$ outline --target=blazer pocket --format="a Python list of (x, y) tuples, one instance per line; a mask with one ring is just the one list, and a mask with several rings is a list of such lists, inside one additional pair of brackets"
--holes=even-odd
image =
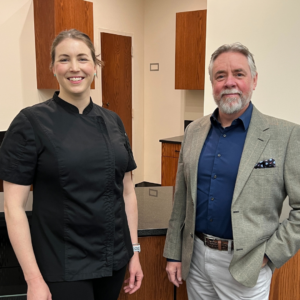
[(257, 169), (253, 169), (253, 170), (251, 174), (251, 176), (269, 176), (273, 175), (277, 173), (278, 167), (274, 167), (272, 168), (267, 168)]
[(270, 235), (266, 235), (266, 236), (259, 237), (257, 240), (260, 242), (268, 241), (269, 240), (271, 236)]

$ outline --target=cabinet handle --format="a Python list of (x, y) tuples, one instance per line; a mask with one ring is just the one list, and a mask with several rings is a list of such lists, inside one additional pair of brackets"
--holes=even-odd
[(175, 150), (175, 152), (179, 153), (181, 151), (179, 150)]

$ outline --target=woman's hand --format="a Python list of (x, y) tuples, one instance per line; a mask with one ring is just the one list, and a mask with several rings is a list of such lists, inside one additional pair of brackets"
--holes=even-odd
[(52, 296), (48, 287), (42, 277), (38, 277), (28, 280), (27, 281), (28, 288), (27, 293), (27, 300), (52, 300)]
[(129, 263), (129, 269), (130, 277), (124, 281), (126, 285), (124, 288), (125, 293), (133, 294), (135, 292), (140, 288), (142, 281), (143, 277), (144, 277), (140, 263), (139, 258), (139, 254), (138, 252), (134, 252), (134, 254)]

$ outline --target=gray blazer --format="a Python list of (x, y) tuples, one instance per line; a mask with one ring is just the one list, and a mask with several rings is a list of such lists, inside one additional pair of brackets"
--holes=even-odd
[[(229, 270), (235, 280), (247, 287), (255, 287), (265, 253), (270, 258), (269, 265), (273, 271), (281, 266), (297, 252), (300, 247), (300, 126), (289, 122), (264, 115), (254, 107), (240, 163), (233, 196), (231, 208), (232, 225), (234, 242), (234, 251)], [(164, 252), (164, 256), (168, 258), (182, 261), (182, 275), (185, 280), (188, 275), (193, 251), (197, 194), (197, 172), (199, 156), (211, 126), (210, 116), (206, 116), (191, 123), (186, 130), (179, 158), (173, 209), (169, 225)], [(289, 195), (289, 203), (292, 208), (288, 219), (279, 224), (283, 201)], [(254, 169), (255, 164), (259, 161), (272, 158), (276, 160), (276, 168)]]

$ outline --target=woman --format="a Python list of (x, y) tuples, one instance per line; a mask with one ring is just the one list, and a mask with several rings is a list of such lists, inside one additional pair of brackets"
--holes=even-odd
[[(129, 261), (130, 278), (126, 280), (125, 292), (133, 293), (140, 287), (143, 275), (137, 251), (133, 253), (133, 245), (137, 244), (137, 204), (130, 171), (136, 168), (129, 142), (121, 120), (115, 113), (94, 104), (90, 98), (90, 86), (96, 74), (96, 66), (102, 64), (95, 56), (94, 46), (88, 36), (73, 29), (59, 33), (53, 42), (51, 52), (51, 68), (61, 88), (50, 100), (22, 110), (13, 121), (7, 132), (0, 151), (0, 176), (4, 181), (5, 216), (10, 240), (21, 266), (28, 285), (27, 300), (84, 300), (102, 300), (117, 299), (124, 279), (126, 268)], [(34, 187), (31, 233), (24, 210), (31, 183)]]

